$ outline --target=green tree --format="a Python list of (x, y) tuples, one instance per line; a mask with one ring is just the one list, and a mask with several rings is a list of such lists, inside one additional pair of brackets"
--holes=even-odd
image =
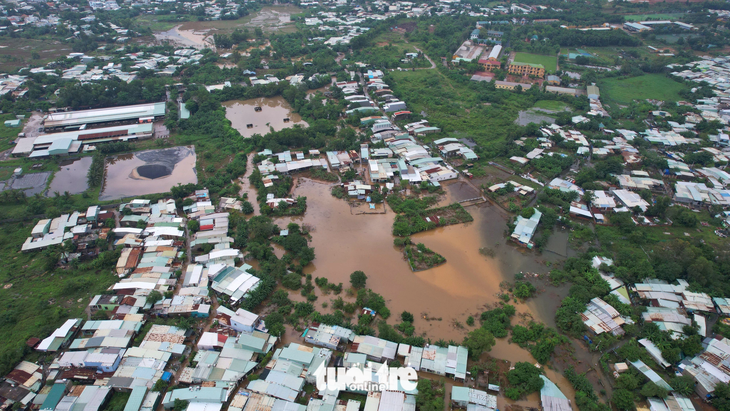
[(153, 290), (147, 295), (146, 299), (146, 303), (153, 305), (162, 300), (163, 299), (163, 295), (158, 291), (157, 290)]
[(690, 376), (682, 375), (684, 376), (676, 376), (672, 378), (669, 382), (670, 386), (677, 392), (683, 395), (688, 396), (692, 395), (695, 386), (694, 379)]
[(401, 314), (401, 318), (403, 322), (407, 322), (412, 323), (414, 322), (414, 316), (410, 313), (406, 311), (403, 311)]
[(645, 397), (655, 397), (666, 398), (668, 393), (666, 389), (660, 387), (653, 382), (649, 381), (640, 389), (640, 394)]
[(626, 389), (621, 388), (614, 391), (611, 400), (618, 410), (627, 411), (635, 409), (634, 398), (634, 393)]
[(357, 289), (361, 289), (365, 287), (366, 285), (367, 277), (365, 273), (361, 271), (354, 271), (350, 276), (350, 281), (353, 288)]
[(173, 405), (173, 411), (183, 411), (187, 409), (189, 402), (189, 401), (179, 399), (175, 399)]
[(473, 359), (478, 359), (483, 352), (491, 350), (495, 343), (495, 339), (491, 332), (483, 328), (478, 328), (468, 333), (467, 337), (464, 340), (463, 345), (468, 348), (469, 352)]

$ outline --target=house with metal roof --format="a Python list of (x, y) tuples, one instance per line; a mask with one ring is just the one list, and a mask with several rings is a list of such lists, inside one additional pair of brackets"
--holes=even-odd
[(190, 386), (192, 387), (172, 390), (167, 392), (162, 402), (165, 408), (169, 409), (173, 407), (175, 400), (182, 400), (191, 403), (223, 403), (227, 400), (229, 392), (228, 388), (218, 387), (212, 387)]
[(217, 273), (213, 279), (211, 288), (218, 293), (228, 295), (230, 299), (231, 304), (235, 304), (244, 299), (247, 294), (257, 288), (260, 282), (259, 278), (247, 272), (253, 267), (244, 263), (241, 267), (226, 266)]
[(439, 375), (451, 375), (456, 379), (466, 379), (466, 369), (467, 365), (468, 351), (465, 347), (457, 346), (442, 347), (435, 345), (427, 345), (423, 350), (421, 363), (420, 367), (422, 371), (430, 372)]
[(632, 366), (633, 366), (648, 379), (658, 386), (668, 391), (673, 391), (673, 388), (659, 375), (640, 360), (634, 362), (630, 362)]
[(454, 406), (465, 408), (470, 411), (493, 411), (497, 409), (497, 397), (486, 392), (467, 387), (452, 386), (451, 397), (451, 401)]
[(386, 360), (394, 360), (396, 355), (398, 344), (390, 341), (385, 340), (372, 336), (363, 336), (359, 335), (354, 337), (352, 345), (352, 350), (355, 352), (365, 354), (370, 360), (381, 363)]
[(609, 332), (615, 336), (623, 335), (624, 331), (621, 327), (626, 321), (622, 317), (618, 311), (609, 304), (596, 296), (590, 301), (585, 310), (581, 315), (582, 319), (586, 326), (590, 329), (597, 335), (601, 334), (605, 332)]
[(106, 401), (113, 391), (109, 387), (90, 385), (84, 386), (75, 386), (69, 394), (63, 397), (56, 407), (55, 411), (98, 411)]
[(335, 325), (318, 324), (308, 328), (305, 334), (305, 342), (309, 343), (313, 345), (327, 348), (333, 350), (337, 350), (340, 344), (346, 344), (353, 340), (355, 336), (355, 333), (349, 329)]
[(55, 411), (56, 407), (64, 396), (68, 389), (67, 385), (63, 383), (55, 383), (52, 387), (45, 400), (40, 407), (40, 411)]
[(542, 407), (544, 411), (573, 411), (570, 402), (567, 398), (561, 391), (556, 384), (543, 375), (540, 375), (544, 383), (540, 393)]
[(517, 216), (515, 228), (511, 236), (512, 240), (529, 248), (533, 247), (532, 239), (536, 231), (542, 215), (541, 211), (535, 210), (534, 214), (529, 218), (525, 218), (521, 216)]
[(53, 352), (57, 351), (65, 344), (69, 341), (79, 328), (78, 328), (82, 321), (83, 320), (76, 318), (78, 319), (70, 319), (65, 321), (63, 325), (55, 330), (51, 335), (40, 342), (36, 348), (36, 350), (46, 352)]

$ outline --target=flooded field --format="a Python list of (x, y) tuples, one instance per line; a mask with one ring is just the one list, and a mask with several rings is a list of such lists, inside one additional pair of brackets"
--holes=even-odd
[[(294, 112), (286, 100), (280, 97), (261, 98), (245, 100), (233, 100), (222, 103), (226, 110), (226, 117), (232, 122), (232, 126), (238, 130), (243, 137), (250, 137), (256, 134), (264, 135), (270, 132), (270, 127), (277, 131), (299, 124), (305, 127), (309, 125), (299, 115)], [(256, 111), (256, 107), (260, 107), (262, 111)]]
[(192, 47), (197, 48), (214, 47), (212, 40), (208, 40), (210, 29), (199, 30), (191, 29), (182, 29), (182, 25), (178, 25), (167, 31), (154, 33), (155, 40), (162, 42), (170, 42), (175, 43), (181, 46)]
[(301, 13), (301, 9), (294, 6), (287, 5), (285, 6), (267, 6), (256, 12), (243, 18), (234, 20), (200, 21), (191, 21), (180, 24), (167, 31), (154, 33), (155, 40), (159, 42), (171, 42), (183, 46), (199, 48), (215, 48), (212, 37), (216, 33), (229, 33), (236, 29), (253, 28), (261, 28), (266, 31), (296, 31), (291, 20), (291, 14)]
[(136, 153), (124, 154), (107, 159), (104, 181), (99, 200), (111, 200), (131, 196), (167, 192), (172, 187), (179, 184), (197, 183), (195, 149), (191, 145), (157, 150), (150, 150)]
[(56, 172), (47, 192), (46, 196), (54, 196), (56, 192), (62, 194), (67, 191), (71, 194), (79, 194), (88, 189), (87, 174), (92, 162), (92, 157), (84, 157), (78, 159), (63, 161), (60, 165), (60, 170)]

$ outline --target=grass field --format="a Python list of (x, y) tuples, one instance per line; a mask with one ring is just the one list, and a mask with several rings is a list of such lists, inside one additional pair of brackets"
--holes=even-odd
[(46, 263), (46, 254), (42, 252), (24, 253), (19, 251), (21, 245), (30, 234), (34, 222), (23, 224), (7, 224), (0, 226), (5, 234), (0, 237), (0, 258), (3, 262), (4, 269), (0, 271), (0, 304), (3, 308), (0, 318), (0, 340), (5, 343), (0, 344), (0, 367), (6, 367), (21, 358), (17, 355), (28, 348), (24, 343), (31, 337), (45, 338), (67, 318), (86, 318), (84, 310), (92, 296), (101, 292), (119, 279), (108, 270), (98, 272), (92, 269), (76, 270), (50, 269)]
[[(11, 38), (5, 35), (0, 42), (0, 70), (7, 72), (26, 66), (31, 62), (35, 65), (43, 65), (60, 57), (66, 55), (72, 51), (69, 44), (64, 44), (55, 39), (49, 38), (26, 39), (24, 38)], [(37, 54), (38, 59), (33, 59), (34, 53)]]
[(518, 62), (534, 64), (542, 64), (545, 68), (546, 72), (552, 73), (556, 71), (557, 67), (557, 57), (555, 56), (542, 55), (526, 53), (522, 52), (518, 52), (515, 56), (514, 62)]
[(23, 126), (26, 120), (22, 120), (20, 127), (5, 127), (4, 122), (8, 120), (12, 120), (16, 118), (14, 114), (8, 113), (0, 115), (0, 151), (4, 151), (14, 146), (10, 143), (16, 139), (19, 133), (23, 131)]
[(561, 101), (551, 100), (540, 100), (535, 103), (534, 107), (548, 110), (557, 111), (562, 111), (571, 108), (567, 104)]
[(134, 18), (134, 24), (139, 27), (149, 27), (154, 32), (158, 32), (167, 31), (178, 25), (189, 21), (189, 16), (167, 15), (147, 15), (143, 14)]
[(605, 96), (621, 104), (628, 104), (635, 100), (654, 99), (666, 101), (675, 101), (682, 100), (681, 96), (677, 93), (686, 87), (680, 83), (674, 81), (665, 76), (658, 74), (647, 74), (640, 76), (626, 79), (620, 78), (614, 78), (606, 79), (599, 83), (602, 96)]
[(675, 20), (683, 14), (675, 13), (662, 13), (658, 14), (650, 14), (628, 15), (623, 16), (627, 21), (631, 21), (633, 22), (637, 21), (656, 20)]
[(438, 69), (428, 70), (393, 72), (389, 75), (395, 80), (391, 86), (393, 90), (398, 92), (398, 96), (409, 103), (409, 107), (412, 112), (420, 113), (422, 110), (426, 112), (428, 120), (448, 134), (456, 131), (465, 133), (481, 146), (493, 141), (503, 140), (510, 130), (520, 128), (513, 124), (519, 110), (529, 108), (532, 104), (527, 97), (516, 93), (505, 92), (503, 98), (497, 103), (485, 104), (479, 99), (480, 87), (487, 87), (473, 82), (457, 82), (450, 79)]

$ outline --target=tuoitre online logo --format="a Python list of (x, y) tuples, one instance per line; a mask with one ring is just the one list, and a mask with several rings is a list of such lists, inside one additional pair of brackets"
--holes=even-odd
[(328, 390), (333, 391), (337, 390), (364, 391), (371, 392), (376, 391), (399, 390), (411, 391), (416, 389), (418, 376), (414, 368), (410, 367), (389, 367), (385, 364), (381, 365), (373, 374), (373, 368), (369, 365), (363, 369), (358, 368), (332, 367), (325, 367), (321, 364), (314, 373), (316, 377), (316, 387), (318, 391)]

